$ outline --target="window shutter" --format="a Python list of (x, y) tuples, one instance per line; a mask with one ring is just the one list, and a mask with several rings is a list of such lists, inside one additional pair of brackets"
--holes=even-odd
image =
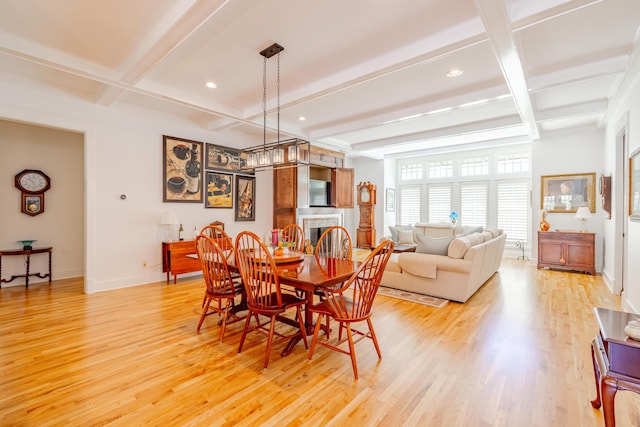
[(460, 199), (461, 207), (460, 216), (462, 225), (475, 226), (487, 226), (487, 184), (483, 182), (479, 182), (477, 183), (462, 183), (460, 189)]
[(450, 221), (451, 205), (451, 185), (430, 185), (428, 188), (428, 218), (429, 222), (445, 222)]
[(526, 180), (520, 180), (516, 181), (500, 181), (497, 186), (498, 222), (498, 227), (503, 229), (507, 235), (507, 239), (514, 241), (518, 240), (527, 241), (528, 239), (527, 227), (528, 221), (528, 184)]
[(400, 224), (406, 225), (410, 224), (414, 224), (420, 221), (421, 193), (419, 185), (414, 185), (410, 186), (399, 186), (399, 210)]

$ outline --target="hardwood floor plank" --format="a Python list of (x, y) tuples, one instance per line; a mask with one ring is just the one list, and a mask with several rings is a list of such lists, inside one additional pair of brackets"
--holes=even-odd
[[(355, 345), (360, 379), (354, 382), (349, 357), (318, 346), (311, 362), (301, 342), (286, 358), (279, 355), (284, 345), (275, 344), (268, 370), (262, 369), (266, 338), (250, 333), (242, 353), (237, 352), (243, 322), (229, 325), (224, 342), (219, 344), (219, 326), (214, 315), (207, 318), (199, 335), (195, 330), (201, 307), (203, 288), (201, 277), (181, 278), (176, 285), (159, 283), (87, 295), (83, 294), (83, 281), (78, 279), (0, 289), (0, 425), (78, 425), (122, 426), (139, 425), (324, 425), (529, 426), (603, 426), (602, 412), (591, 408), (590, 401), (595, 395), (589, 342), (598, 331), (592, 307), (620, 308), (620, 298), (609, 293), (601, 277), (537, 269), (528, 263), (505, 258), (499, 272), (465, 304), (450, 303), (439, 309), (378, 295), (373, 320), (382, 351), (381, 361), (369, 339)], [(640, 426), (640, 395), (620, 391), (616, 397), (617, 425)]]

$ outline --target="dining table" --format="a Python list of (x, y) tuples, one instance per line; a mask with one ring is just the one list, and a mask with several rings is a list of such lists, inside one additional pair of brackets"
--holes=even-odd
[[(313, 332), (314, 326), (312, 312), (306, 308), (313, 304), (313, 297), (315, 291), (333, 287), (350, 279), (359, 266), (360, 261), (342, 259), (299, 253), (292, 253), (282, 256), (272, 255), (279, 273), (280, 284), (293, 288), (301, 293), (306, 300), (304, 310), (306, 333), (310, 336)], [(301, 337), (297, 336), (291, 339), (281, 354), (284, 356), (290, 354)], [(226, 262), (231, 273), (239, 273), (233, 254)], [(298, 323), (293, 319), (280, 316), (279, 321), (298, 327)], [(246, 310), (246, 300), (236, 307), (237, 311)], [(189, 257), (197, 257), (197, 254), (190, 254)]]

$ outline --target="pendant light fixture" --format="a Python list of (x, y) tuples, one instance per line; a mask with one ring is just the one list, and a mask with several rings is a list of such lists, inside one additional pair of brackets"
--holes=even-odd
[[(280, 45), (275, 43), (260, 52), (263, 57), (263, 96), (262, 100), (263, 118), (263, 145), (244, 149), (247, 154), (245, 169), (265, 170), (274, 166), (281, 167), (296, 167), (300, 164), (305, 165), (309, 165), (309, 154), (310, 146), (309, 142), (295, 138), (287, 140), (280, 140), (280, 53), (285, 49)], [(277, 54), (277, 142), (267, 143), (267, 60)]]

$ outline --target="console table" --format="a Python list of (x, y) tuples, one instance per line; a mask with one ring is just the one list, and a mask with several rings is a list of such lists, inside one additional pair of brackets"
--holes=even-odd
[(194, 240), (184, 241), (162, 242), (162, 262), (163, 270), (167, 275), (167, 282), (169, 282), (171, 273), (173, 274), (174, 284), (177, 282), (177, 275), (190, 272), (201, 271), (201, 265), (200, 261), (197, 257), (193, 258), (187, 255), (196, 254), (196, 248)]
[[(16, 250), (12, 249), (6, 250), (0, 250), (0, 288), (2, 283), (7, 283), (12, 281), (17, 278), (24, 277), (25, 279), (25, 287), (28, 287), (29, 283), (29, 276), (35, 276), (41, 278), (49, 278), (49, 283), (51, 283), (52, 277), (52, 247), (46, 247), (42, 248), (37, 248), (25, 250), (25, 249)], [(13, 275), (8, 279), (2, 279), (2, 256), (17, 256), (19, 255), (24, 256), (26, 261), (26, 269), (25, 274)], [(30, 273), (30, 258), (32, 254), (39, 254), (41, 253), (48, 253), (48, 274), (36, 273)]]
[(636, 341), (625, 335), (624, 328), (628, 322), (640, 318), (640, 315), (599, 308), (594, 308), (595, 314), (599, 327), (599, 332), (592, 342), (591, 348), (597, 396), (590, 404), (597, 409), (602, 405), (606, 427), (615, 427), (615, 417), (614, 400), (617, 390), (626, 390), (640, 393), (640, 341)]
[(595, 233), (584, 232), (560, 231), (538, 231), (538, 259), (537, 268), (540, 269), (545, 267), (553, 269), (583, 271), (595, 276)]

